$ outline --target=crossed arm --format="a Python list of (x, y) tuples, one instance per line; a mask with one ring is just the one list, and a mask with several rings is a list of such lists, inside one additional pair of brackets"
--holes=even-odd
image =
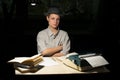
[(56, 57), (63, 56), (65, 54), (59, 52), (63, 49), (63, 46), (58, 46), (53, 48), (48, 48), (41, 52), (42, 55), (45, 56), (52, 56)]

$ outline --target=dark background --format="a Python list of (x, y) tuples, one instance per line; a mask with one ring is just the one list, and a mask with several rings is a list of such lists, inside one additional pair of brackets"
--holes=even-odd
[[(99, 77), (102, 79), (110, 77), (113, 77), (112, 74), (115, 70), (113, 70), (113, 67), (115, 67), (116, 55), (118, 55), (119, 37), (118, 38), (119, 28), (119, 6), (119, 0), (110, 1), (108, 0), (0, 0), (0, 24), (1, 30), (0, 28), (1, 36), (1, 65), (2, 73), (5, 73), (0, 75), (5, 76), (0, 80), (5, 80), (7, 77), (8, 79), (18, 77), (20, 78), (22, 76), (15, 76), (14, 74), (14, 70), (12, 65), (7, 63), (7, 61), (14, 58), (14, 57), (21, 56), (31, 56), (37, 54), (36, 37), (37, 33), (41, 30), (45, 28), (47, 28), (47, 22), (44, 15), (43, 14), (47, 9), (50, 6), (56, 6), (60, 7), (64, 14), (64, 15), (61, 19), (60, 28), (68, 32), (69, 36), (71, 40), (71, 51), (69, 52), (76, 52), (80, 54), (89, 53), (102, 53), (103, 57), (110, 63), (107, 67), (111, 72), (106, 74), (90, 75), (85, 75), (89, 78), (93, 79), (93, 76), (99, 79)], [(79, 78), (79, 75), (65, 75), (66, 79), (71, 77), (69, 76), (72, 76), (78, 78)], [(30, 5), (31, 1), (36, 1), (36, 6), (32, 6)], [(80, 76), (84, 79), (88, 79), (82, 75)], [(50, 76), (54, 79), (56, 77)], [(59, 75), (62, 77), (61, 80), (63, 75)], [(45, 77), (44, 75), (42, 78)]]

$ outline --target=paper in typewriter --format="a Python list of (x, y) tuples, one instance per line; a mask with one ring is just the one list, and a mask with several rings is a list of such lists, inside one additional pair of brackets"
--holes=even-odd
[(97, 67), (102, 66), (109, 64), (107, 60), (100, 55), (96, 56), (88, 57), (83, 58), (93, 67)]

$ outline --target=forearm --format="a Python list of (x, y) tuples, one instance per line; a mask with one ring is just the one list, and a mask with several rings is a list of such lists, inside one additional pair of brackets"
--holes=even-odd
[(51, 56), (55, 54), (60, 52), (63, 48), (62, 46), (56, 46), (58, 47), (50, 48), (45, 49), (47, 50), (42, 51), (42, 55), (45, 56)]
[(64, 54), (62, 53), (56, 53), (51, 56), (53, 57), (57, 57), (64, 56)]

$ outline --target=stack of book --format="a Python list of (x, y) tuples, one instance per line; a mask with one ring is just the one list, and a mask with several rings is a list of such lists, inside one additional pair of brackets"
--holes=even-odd
[(37, 71), (43, 67), (45, 67), (38, 64), (43, 61), (43, 57), (39, 55), (35, 55), (31, 57), (17, 57), (7, 62), (12, 63), (13, 63), (15, 69), (22, 73), (32, 72), (32, 73)]

